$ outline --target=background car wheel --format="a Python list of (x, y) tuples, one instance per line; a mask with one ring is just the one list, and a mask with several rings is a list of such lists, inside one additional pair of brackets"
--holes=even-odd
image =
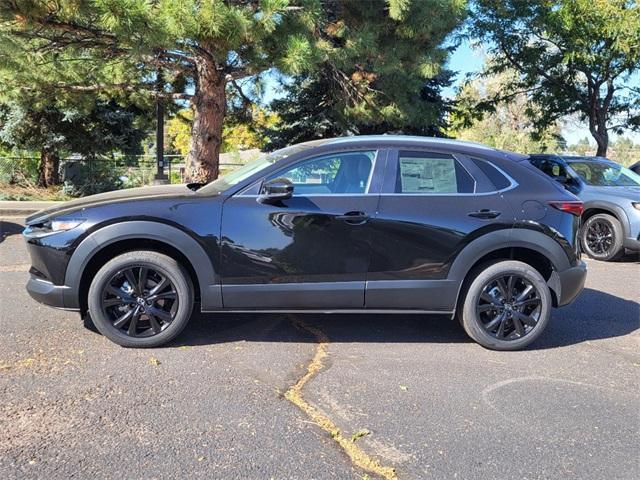
[(518, 261), (501, 261), (472, 271), (461, 308), (461, 322), (468, 335), (479, 344), (487, 348), (497, 350), (516, 350), (524, 348), (535, 340), (542, 332), (549, 321), (551, 309), (551, 297), (548, 286), (540, 273), (528, 264)]
[(88, 305), (92, 320), (98, 330), (112, 341), (124, 347), (156, 347), (173, 339), (183, 330), (190, 318), (193, 308), (193, 287), (188, 274), (182, 266), (170, 257), (153, 251), (134, 251), (117, 256), (105, 264), (94, 277), (88, 293)]
[(621, 223), (614, 216), (607, 214), (596, 214), (591, 217), (582, 225), (580, 234), (583, 251), (590, 257), (598, 260), (607, 261), (611, 261), (617, 259), (624, 253), (623, 244), (623, 235)]

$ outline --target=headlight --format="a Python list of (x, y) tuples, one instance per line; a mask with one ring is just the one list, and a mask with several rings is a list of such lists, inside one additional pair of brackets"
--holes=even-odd
[(632, 202), (633, 207), (638, 210), (640, 210), (640, 202)]
[(56, 220), (52, 220), (50, 223), (50, 227), (52, 232), (66, 231), (74, 228), (78, 226), (85, 221), (83, 219), (60, 219)]
[(70, 230), (78, 226), (86, 220), (84, 219), (62, 218), (51, 220), (36, 224), (27, 226), (27, 227), (24, 231), (24, 235), (33, 238), (43, 237), (56, 233)]

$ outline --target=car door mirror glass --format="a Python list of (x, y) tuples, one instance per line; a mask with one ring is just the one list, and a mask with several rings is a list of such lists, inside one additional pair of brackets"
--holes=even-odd
[(285, 178), (279, 177), (265, 182), (262, 187), (260, 196), (258, 198), (259, 202), (264, 203), (276, 202), (288, 199), (292, 197), (294, 189), (294, 186), (291, 181)]

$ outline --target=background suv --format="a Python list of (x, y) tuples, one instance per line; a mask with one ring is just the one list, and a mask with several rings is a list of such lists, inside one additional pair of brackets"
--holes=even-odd
[(580, 235), (583, 251), (593, 258), (608, 261), (618, 259), (626, 249), (636, 252), (640, 251), (640, 176), (616, 163), (600, 157), (564, 156), (539, 154), (529, 156), (528, 161), (537, 168), (564, 186), (568, 190), (578, 196), (584, 203), (584, 211), (582, 215), (582, 225)]
[(523, 157), (461, 142), (416, 137), (376, 136), (343, 138), (311, 142), (276, 151), (201, 188), (183, 186), (149, 187), (82, 198), (29, 217), (24, 234), (33, 264), (27, 289), (37, 301), (90, 314), (97, 328), (110, 339), (123, 346), (155, 347), (174, 338), (187, 324), (195, 302), (202, 311), (344, 312), (442, 314), (459, 318), (468, 334), (479, 343), (493, 349), (512, 350), (524, 347), (538, 337), (549, 321), (551, 308), (571, 302), (582, 290), (587, 269), (580, 260), (577, 239), (582, 203), (570, 193), (533, 168), (517, 162)]

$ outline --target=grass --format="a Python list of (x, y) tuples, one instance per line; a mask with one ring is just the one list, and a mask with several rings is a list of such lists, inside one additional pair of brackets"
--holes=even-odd
[(45, 188), (37, 187), (33, 185), (22, 185), (2, 183), (0, 185), (0, 201), (65, 201), (72, 198), (63, 193), (62, 186), (56, 186)]

